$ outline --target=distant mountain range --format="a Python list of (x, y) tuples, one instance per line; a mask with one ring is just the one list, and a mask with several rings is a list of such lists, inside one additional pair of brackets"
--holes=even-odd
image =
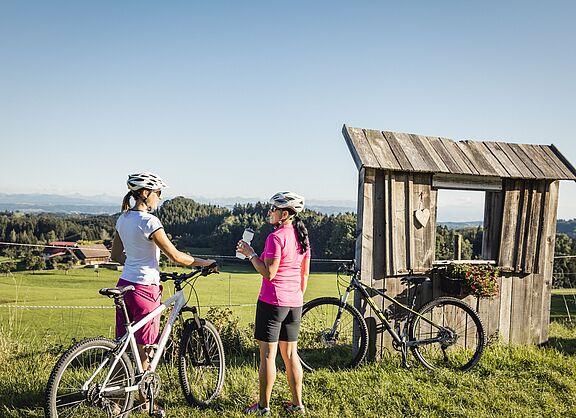
[[(17, 211), (25, 213), (40, 213), (45, 212), (70, 214), (74, 213), (93, 214), (111, 214), (119, 212), (122, 198), (106, 195), (84, 196), (79, 194), (69, 195), (35, 194), (12, 194), (0, 193), (0, 211)], [(332, 214), (357, 211), (355, 201), (319, 200), (308, 200), (307, 208), (326, 214)], [(236, 204), (255, 203), (259, 199), (242, 197), (222, 198), (207, 198), (193, 195), (192, 199), (199, 203), (216, 205), (231, 208)]]

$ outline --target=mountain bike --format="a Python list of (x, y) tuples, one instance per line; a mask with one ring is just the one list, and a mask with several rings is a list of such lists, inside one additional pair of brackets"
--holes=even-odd
[[(207, 407), (220, 393), (224, 384), (225, 364), (223, 344), (215, 327), (208, 321), (199, 316), (199, 306), (188, 307), (183, 288), (190, 286), (189, 298), (194, 291), (198, 305), (198, 299), (194, 286), (197, 278), (217, 272), (217, 264), (206, 267), (198, 268), (188, 273), (161, 273), (161, 282), (173, 281), (175, 294), (135, 324), (130, 321), (123, 297), (126, 293), (135, 290), (133, 286), (100, 289), (99, 293), (114, 299), (118, 310), (122, 310), (125, 320), (126, 334), (119, 339), (91, 338), (76, 343), (65, 352), (57, 362), (48, 380), (45, 397), (45, 416), (50, 418), (73, 417), (128, 417), (131, 411), (145, 409), (150, 416), (158, 416), (154, 401), (160, 392), (161, 380), (156, 370), (167, 344), (176, 319), (182, 317), (181, 312), (190, 312), (192, 317), (183, 321), (183, 329), (180, 340), (177, 360), (180, 385), (189, 404), (199, 407)], [(158, 343), (151, 357), (148, 370), (143, 370), (134, 333), (169, 307), (173, 307), (163, 329)], [(135, 406), (135, 398), (139, 399)]]
[[(303, 367), (309, 371), (320, 368), (352, 368), (358, 366), (365, 358), (368, 347), (368, 328), (363, 315), (353, 306), (347, 302), (352, 291), (358, 292), (363, 300), (372, 308), (380, 324), (376, 326), (376, 332), (388, 331), (392, 340), (392, 347), (401, 353), (402, 365), (409, 368), (407, 353), (409, 348), (416, 359), (425, 367), (432, 370), (438, 368), (455, 369), (467, 371), (477, 364), (481, 357), (485, 346), (485, 334), (483, 325), (479, 317), (471, 307), (459, 299), (451, 297), (438, 297), (416, 310), (415, 306), (421, 285), (432, 280), (426, 275), (409, 275), (402, 278), (401, 282), (407, 286), (407, 306), (386, 294), (386, 289), (380, 290), (371, 287), (361, 282), (360, 272), (354, 269), (354, 263), (342, 265), (337, 274), (337, 282), (340, 298), (330, 297), (322, 297), (309, 301), (303, 307), (301, 329), (298, 344), (298, 352)], [(370, 295), (379, 295), (391, 303), (389, 308), (382, 310), (376, 304)], [(345, 284), (346, 289), (343, 295), (341, 289)], [(342, 276), (350, 276), (349, 282)]]

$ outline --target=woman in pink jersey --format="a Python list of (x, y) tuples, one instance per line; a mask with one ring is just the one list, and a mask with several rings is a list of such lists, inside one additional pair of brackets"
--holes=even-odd
[(267, 237), (262, 255), (259, 258), (253, 248), (243, 241), (239, 241), (237, 249), (249, 259), (254, 267), (262, 276), (262, 284), (257, 305), (255, 327), (255, 339), (259, 342), (260, 356), (259, 381), (259, 401), (245, 409), (246, 413), (261, 415), (270, 415), (270, 400), (273, 386), (276, 376), (275, 358), (279, 347), (285, 367), (292, 398), (286, 405), (287, 411), (305, 414), (305, 409), (302, 400), (302, 369), (297, 352), (297, 342), (300, 326), (303, 302), (303, 295), (306, 289), (310, 263), (310, 249), (307, 228), (297, 215), (304, 209), (304, 198), (292, 192), (279, 192), (270, 199), (271, 207), (268, 212), (268, 221), (275, 226), (275, 230)]
[[(176, 249), (167, 236), (159, 219), (150, 212), (156, 209), (160, 201), (162, 189), (168, 186), (154, 173), (145, 172), (129, 175), (127, 183), (129, 190), (123, 201), (122, 212), (116, 223), (116, 232), (112, 247), (111, 258), (124, 266), (117, 286), (133, 285), (135, 289), (125, 294), (124, 299), (130, 318), (135, 323), (161, 304), (160, 270), (159, 265), (160, 251), (164, 252), (172, 261), (186, 266), (207, 266), (215, 264), (214, 260), (206, 260), (193, 257)], [(143, 369), (148, 370), (148, 359), (152, 352), (150, 345), (156, 344), (159, 337), (159, 315), (135, 333)], [(116, 336), (121, 337), (125, 332), (124, 318), (121, 311), (117, 309), (116, 322)], [(131, 197), (136, 202), (130, 207)]]

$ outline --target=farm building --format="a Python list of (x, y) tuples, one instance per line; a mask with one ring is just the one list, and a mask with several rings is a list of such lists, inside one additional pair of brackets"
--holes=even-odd
[(96, 265), (110, 261), (110, 250), (102, 244), (84, 245), (80, 245), (76, 242), (51, 242), (43, 249), (43, 254), (46, 259), (59, 256), (71, 256), (75, 263), (87, 265)]
[(110, 259), (110, 250), (102, 244), (96, 244), (88, 246), (79, 246), (72, 251), (77, 258), (81, 264), (88, 265), (96, 265), (108, 262)]
[[(478, 300), (470, 295), (464, 300), (479, 312), (488, 336), (497, 336), (502, 342), (539, 344), (548, 341), (549, 318), (559, 180), (576, 180), (576, 171), (554, 145), (535, 145), (485, 141), (458, 141), (437, 137), (355, 128), (344, 126), (343, 134), (359, 172), (356, 256), (364, 282), (376, 288), (387, 288), (389, 296), (401, 295), (405, 288), (400, 282), (401, 276), (410, 273), (432, 273), (432, 283), (423, 292), (423, 302), (445, 294), (440, 285), (441, 278), (433, 273), (438, 262), (435, 258), (437, 195), (438, 189), (475, 190), (485, 192), (484, 225), (482, 256), (483, 260), (493, 260), (502, 272), (499, 282), (500, 293), (495, 298)], [(376, 355), (390, 342), (371, 328), (372, 353)], [(357, 307), (364, 311), (370, 326), (372, 314), (369, 306), (362, 306), (360, 298), (355, 301)], [(377, 303), (383, 304), (382, 298), (376, 298)]]

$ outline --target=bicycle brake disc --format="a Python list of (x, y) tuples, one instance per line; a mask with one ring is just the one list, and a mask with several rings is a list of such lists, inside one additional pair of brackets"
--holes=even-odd
[(150, 372), (145, 374), (139, 384), (139, 391), (143, 398), (147, 398), (151, 393), (155, 397), (157, 397), (160, 391), (161, 381), (160, 376), (154, 372)]

